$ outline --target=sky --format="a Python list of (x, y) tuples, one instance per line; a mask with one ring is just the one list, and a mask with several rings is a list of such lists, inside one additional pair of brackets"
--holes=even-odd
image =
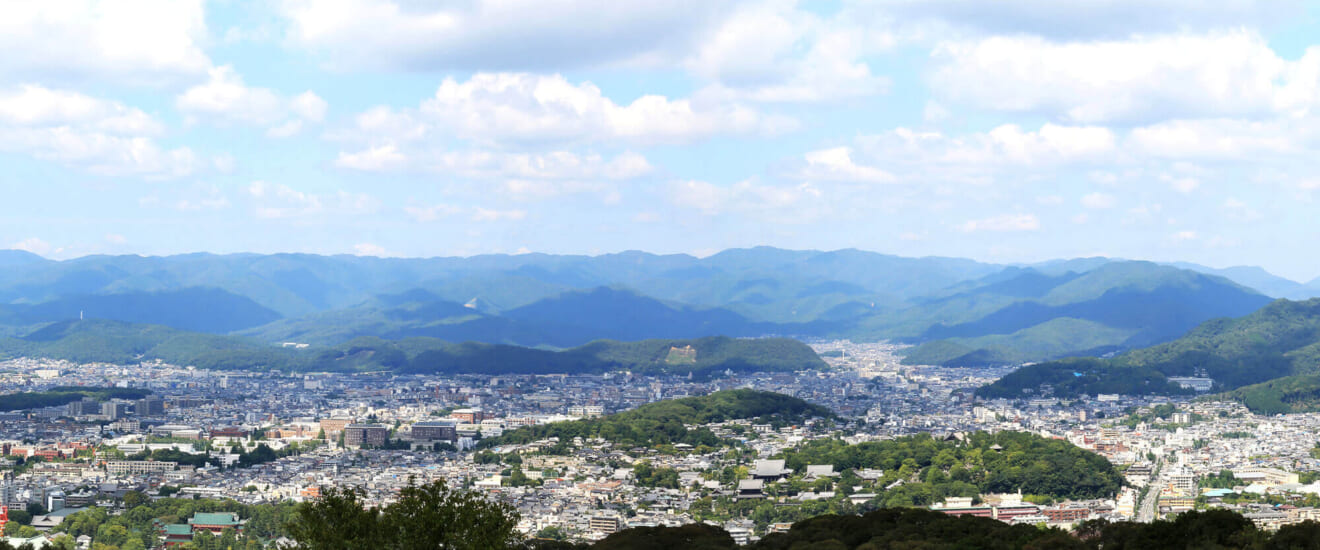
[(598, 254), (628, 250), (705, 255), (724, 248), (764, 245), (801, 249), (855, 248), (908, 256), (941, 255), (1011, 263), (1096, 255), (1225, 266), (1256, 265), (1301, 282), (1320, 273), (1320, 3), (1289, 0), (929, 0), (820, 1), (416, 0), (53, 0), (0, 2), (0, 245), (59, 259), (95, 254), (290, 252), (414, 257), (534, 252)]

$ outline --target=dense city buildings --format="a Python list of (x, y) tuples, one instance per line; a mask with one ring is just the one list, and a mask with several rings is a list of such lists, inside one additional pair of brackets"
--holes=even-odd
[[(838, 469), (832, 464), (787, 465), (782, 454), (818, 439), (840, 439), (851, 444), (929, 434), (941, 441), (960, 441), (973, 432), (1029, 432), (1097, 453), (1124, 471), (1124, 488), (1105, 498), (1040, 503), (1028, 494), (984, 494), (927, 503), (928, 507), (948, 514), (988, 516), (1005, 522), (1069, 526), (1092, 518), (1148, 520), (1192, 509), (1221, 506), (1242, 512), (1268, 529), (1314, 517), (1320, 494), (1315, 443), (1320, 436), (1320, 415), (1257, 416), (1236, 403), (1108, 395), (1101, 399), (1064, 400), (1041, 394), (1014, 400), (975, 400), (971, 392), (1012, 369), (965, 369), (900, 365), (892, 344), (814, 343), (832, 368), (792, 373), (729, 373), (701, 381), (682, 376), (648, 377), (625, 373), (582, 375), (423, 376), (379, 373), (298, 375), (208, 371), (157, 363), (134, 365), (86, 364), (23, 359), (4, 362), (0, 378), (12, 392), (36, 392), (58, 386), (112, 387), (150, 389), (149, 397), (134, 400), (80, 401), (8, 414), (0, 427), (1, 462), (11, 467), (28, 462), (0, 483), (0, 499), (12, 509), (39, 502), (54, 515), (102, 505), (132, 490), (256, 504), (314, 499), (324, 487), (361, 486), (369, 503), (390, 503), (403, 485), (441, 479), (514, 505), (522, 517), (519, 528), (530, 535), (550, 528), (590, 541), (627, 527), (713, 521), (742, 540), (755, 540), (788, 523), (775, 514), (747, 517), (731, 511), (745, 505), (783, 511), (819, 502), (859, 509), (882, 504), (894, 494), (896, 473), (882, 468)], [(737, 450), (679, 445), (670, 450), (617, 447), (603, 440), (540, 441), (474, 450), (480, 441), (527, 426), (597, 418), (660, 400), (706, 395), (733, 388), (754, 388), (802, 398), (839, 414), (838, 421), (785, 425), (734, 420), (705, 426)], [(201, 515), (185, 523), (160, 525), (162, 544), (180, 543), (198, 529), (240, 528), (241, 518)]]

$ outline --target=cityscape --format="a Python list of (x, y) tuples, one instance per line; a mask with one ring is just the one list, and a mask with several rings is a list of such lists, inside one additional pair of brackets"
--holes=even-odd
[[(971, 433), (1025, 432), (1064, 441), (1103, 457), (1123, 471), (1123, 488), (1100, 499), (1046, 499), (1019, 493), (950, 497), (921, 505), (946, 514), (986, 517), (1009, 523), (1071, 528), (1087, 520), (1147, 522), (1187, 511), (1222, 508), (1239, 512), (1265, 531), (1317, 518), (1320, 513), (1320, 414), (1256, 415), (1237, 403), (1189, 398), (1102, 395), (1095, 399), (976, 399), (971, 392), (1010, 369), (966, 369), (901, 365), (897, 345), (823, 341), (812, 345), (829, 363), (828, 370), (785, 373), (741, 373), (702, 382), (674, 376), (606, 375), (402, 376), (383, 373), (301, 373), (214, 371), (157, 363), (121, 365), (21, 359), (0, 363), (4, 386), (25, 393), (72, 387), (146, 389), (141, 399), (84, 400), (4, 414), (0, 437), (7, 472), (0, 491), (8, 510), (33, 513), (10, 543), (56, 538), (65, 519), (90, 507), (121, 507), (125, 494), (230, 500), (252, 505), (313, 500), (323, 487), (361, 487), (368, 505), (388, 505), (405, 485), (440, 480), (515, 506), (521, 518), (516, 529), (529, 536), (548, 535), (591, 541), (628, 528), (715, 522), (742, 545), (790, 527), (797, 507), (816, 506), (826, 511), (882, 508), (902, 477), (875, 467), (840, 473), (833, 464), (808, 465), (803, 472), (785, 468), (784, 453), (814, 440), (839, 439), (851, 445), (921, 435), (955, 443)], [(596, 418), (652, 403), (747, 387), (796, 397), (830, 408), (839, 418), (778, 427), (739, 419), (705, 426), (732, 446), (718, 449), (627, 449), (599, 439), (545, 440), (481, 448), (479, 442), (521, 427)], [(161, 527), (160, 543), (190, 542), (197, 531), (242, 528), (236, 515), (223, 527), (208, 519)], [(658, 485), (651, 478), (656, 471), (673, 471), (675, 479)], [(737, 506), (745, 502), (774, 503), (768, 509)]]
[(1320, 0), (666, 0), (0, 0), (0, 550), (1320, 550), (1320, 261), (1311, 251), (1320, 239)]

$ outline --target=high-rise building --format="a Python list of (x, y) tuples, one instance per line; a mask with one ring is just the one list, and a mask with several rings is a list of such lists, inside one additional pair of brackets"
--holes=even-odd
[(128, 403), (121, 401), (108, 401), (101, 404), (101, 416), (110, 421), (118, 420), (125, 417), (128, 411)]
[(165, 403), (164, 399), (152, 397), (147, 397), (136, 402), (135, 407), (135, 413), (139, 416), (154, 416), (163, 415), (165, 411)]
[(97, 414), (100, 413), (100, 408), (96, 401), (89, 399), (84, 399), (79, 401), (75, 401), (68, 404), (68, 414), (73, 417)]

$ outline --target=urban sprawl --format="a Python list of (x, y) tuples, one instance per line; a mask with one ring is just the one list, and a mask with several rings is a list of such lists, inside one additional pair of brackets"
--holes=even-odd
[[(385, 373), (301, 374), (212, 371), (156, 363), (124, 366), (21, 359), (0, 363), (0, 386), (5, 394), (71, 387), (150, 389), (142, 399), (78, 400), (64, 405), (0, 414), (0, 464), (8, 469), (0, 486), (0, 523), (16, 510), (36, 510), (25, 537), (8, 530), (10, 543), (49, 544), (44, 534), (72, 514), (92, 506), (120, 507), (125, 493), (230, 499), (247, 504), (310, 500), (325, 487), (361, 487), (369, 504), (389, 504), (406, 484), (441, 480), (512, 504), (520, 511), (519, 529), (531, 536), (551, 529), (575, 539), (595, 540), (627, 527), (715, 522), (743, 543), (789, 526), (754, 514), (720, 516), (709, 503), (760, 500), (791, 508), (815, 500), (843, 500), (862, 507), (892, 486), (881, 470), (842, 472), (816, 464), (797, 474), (773, 457), (813, 439), (843, 437), (849, 444), (923, 433), (955, 442), (970, 432), (1021, 431), (1066, 441), (1105, 457), (1122, 471), (1127, 483), (1113, 499), (1038, 504), (1020, 493), (946, 499), (929, 507), (949, 514), (986, 516), (1006, 522), (1070, 526), (1089, 519), (1149, 521), (1188, 510), (1221, 507), (1237, 510), (1265, 530), (1320, 517), (1319, 415), (1258, 416), (1235, 403), (1110, 395), (1063, 401), (1049, 396), (1049, 388), (1018, 400), (973, 400), (972, 391), (1012, 369), (961, 369), (900, 365), (892, 344), (813, 343), (832, 368), (821, 372), (729, 374), (704, 381), (617, 373), (601, 375), (416, 376)], [(790, 395), (832, 409), (842, 420), (779, 427), (738, 420), (707, 426), (714, 434), (739, 441), (736, 449), (681, 449), (677, 452), (618, 448), (603, 440), (547, 441), (477, 450), (478, 441), (521, 427), (609, 415), (651, 402), (750, 387)], [(161, 527), (161, 544), (190, 541), (195, 531), (242, 530), (242, 519), (232, 514), (199, 514)], [(638, 483), (641, 468), (677, 471), (677, 488)], [(182, 457), (208, 456), (216, 462), (155, 459), (163, 449)], [(519, 466), (488, 459), (494, 454), (520, 453)], [(1184, 379), (1188, 387), (1208, 390), (1208, 379)], [(808, 490), (779, 490), (802, 481)], [(84, 536), (78, 542), (84, 549), (94, 542)], [(566, 452), (537, 453), (551, 446)]]

